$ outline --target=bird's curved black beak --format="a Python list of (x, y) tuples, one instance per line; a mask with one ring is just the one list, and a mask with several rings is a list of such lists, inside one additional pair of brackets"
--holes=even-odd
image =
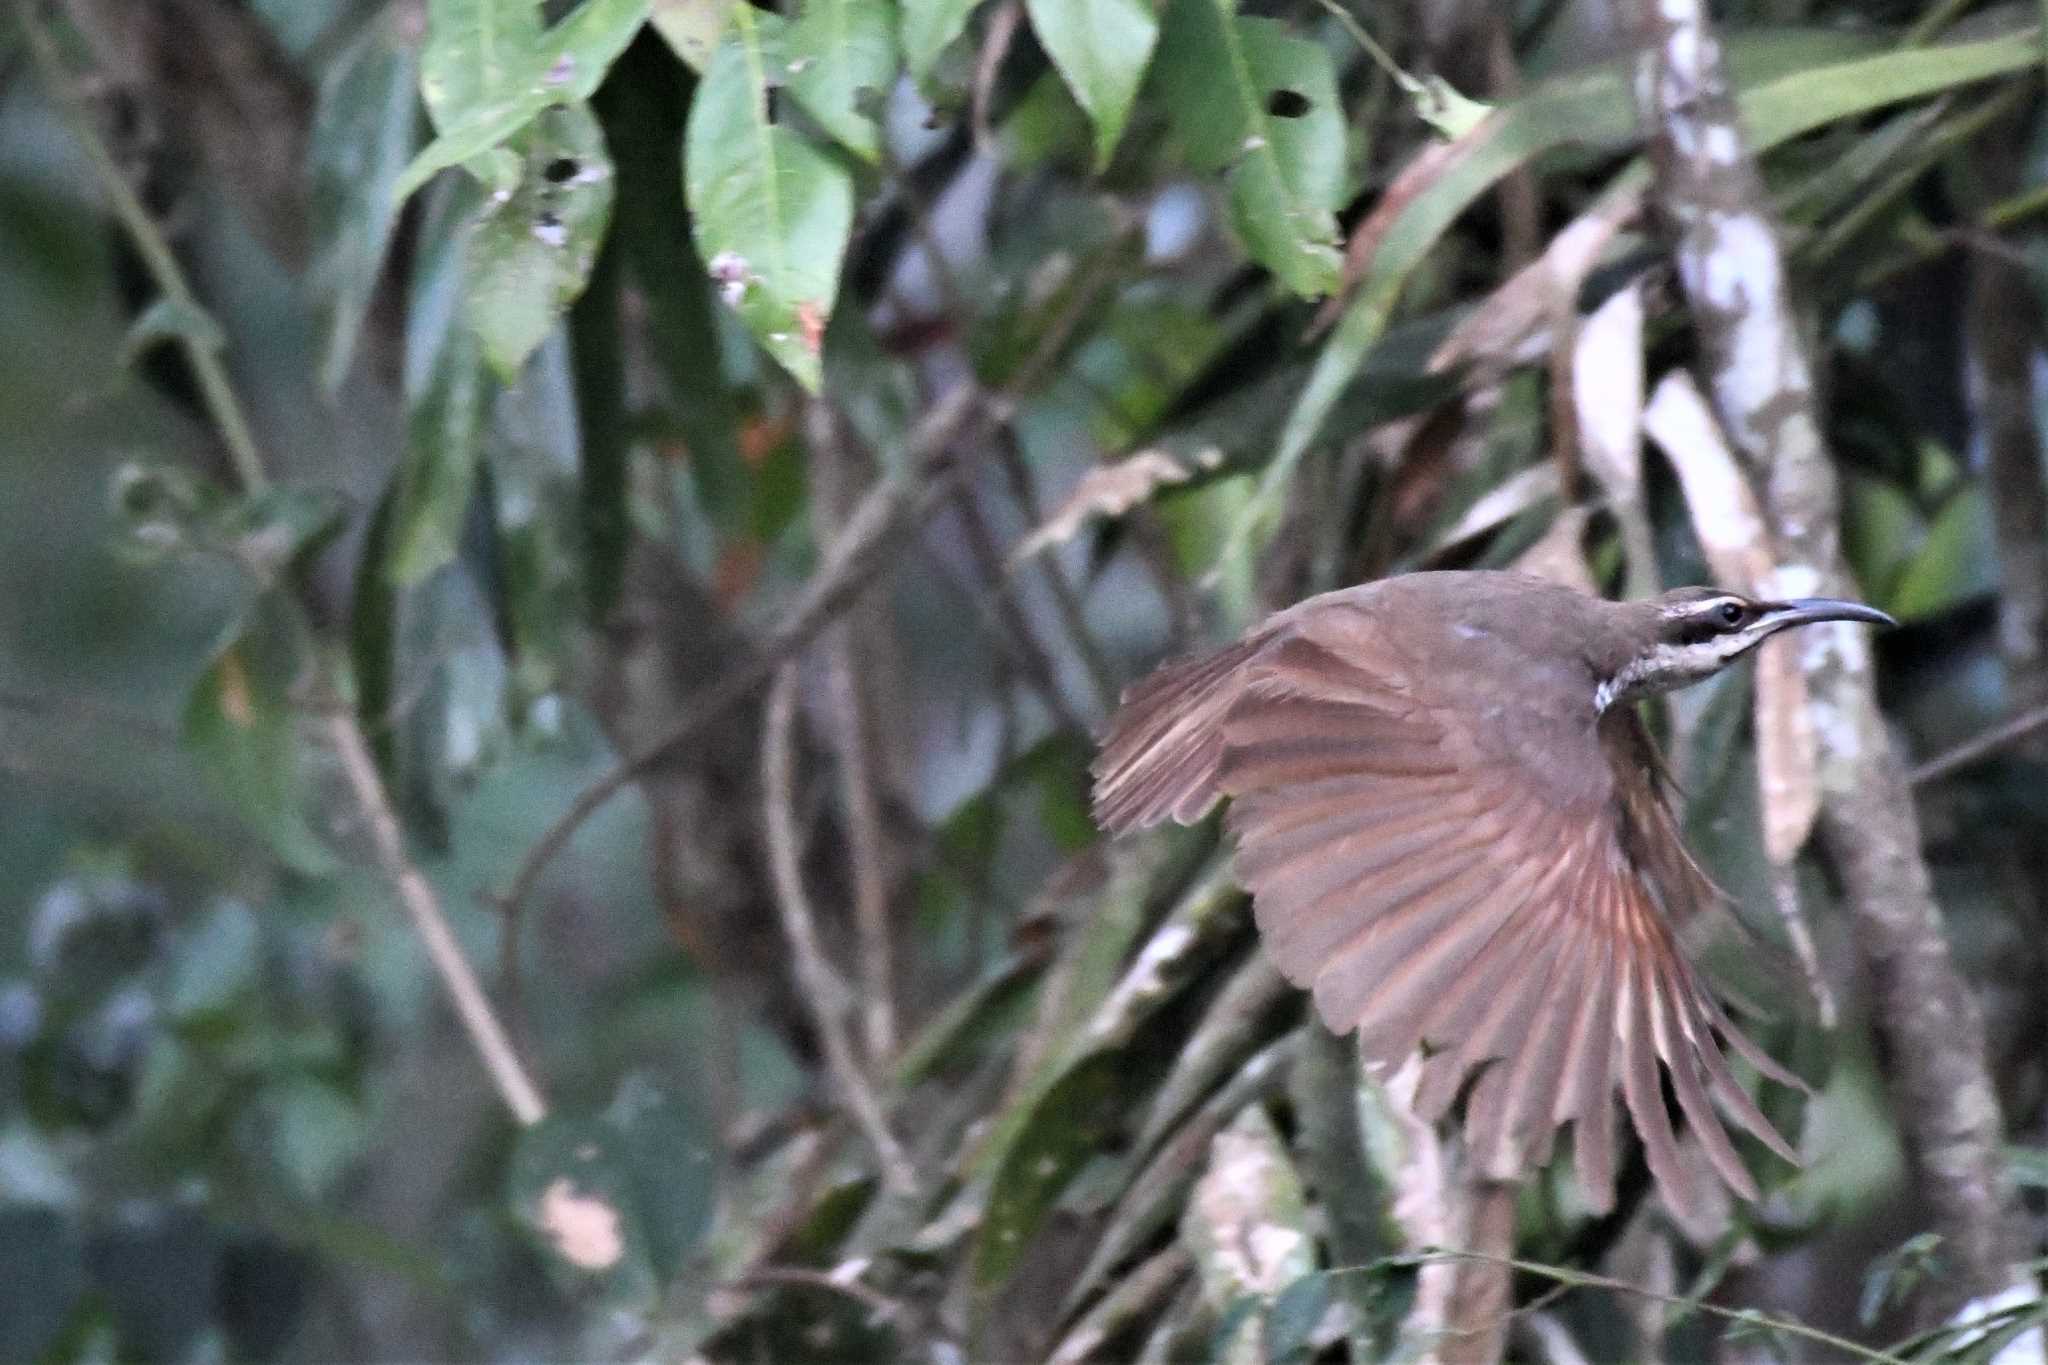
[(1878, 609), (1848, 600), (1825, 598), (1802, 598), (1769, 604), (1765, 609), (1765, 620), (1773, 626), (1785, 628), (1827, 621), (1855, 621), (1894, 629), (1899, 624), (1893, 617)]

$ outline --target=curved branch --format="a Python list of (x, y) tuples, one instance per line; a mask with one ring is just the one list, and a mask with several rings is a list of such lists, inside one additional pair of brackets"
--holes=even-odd
[[(1932, 1290), (1944, 1315), (1968, 1299), (1996, 1294), (2015, 1284), (2018, 1244), (2002, 1154), (2003, 1124), (1985, 1058), (1981, 1020), (1949, 953), (1925, 864), (1910, 785), (1878, 709), (1869, 644), (1854, 628), (1814, 628), (1801, 641), (1819, 738), (1823, 840), (1839, 870), (1878, 998), (1871, 1015), (1889, 1046), (1897, 1114), (1916, 1162), (1951, 1274)], [(1852, 583), (1839, 538), (1839, 485), (1824, 442), (1811, 370), (1788, 294), (1784, 264), (1758, 169), (1742, 135), (1720, 50), (1700, 0), (1633, 0), (1634, 19), (1643, 47), (1636, 94), (1650, 133), (1656, 204), (1664, 214), (1721, 424), (1763, 489), (1779, 540), (1779, 589), (1784, 596), (1848, 592)]]

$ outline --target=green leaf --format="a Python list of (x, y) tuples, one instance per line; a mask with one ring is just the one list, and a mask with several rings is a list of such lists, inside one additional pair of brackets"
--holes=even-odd
[[(1257, 496), (1225, 546), (1226, 570), (1271, 532), (1291, 473), (1384, 332), (1406, 282), (1455, 219), (1503, 176), (1546, 151), (1569, 145), (1598, 147), (1623, 142), (1638, 133), (1626, 62), (1616, 62), (1545, 81), (1516, 101), (1503, 106), (1456, 143), (1434, 146), (1409, 169), (1424, 172), (1397, 197), (1390, 191), (1381, 209), (1390, 215), (1361, 280), (1286, 421)], [(1785, 69), (1772, 34), (1740, 35), (1729, 45), (1743, 123), (1755, 150), (1763, 151), (1832, 121), (2023, 68), (2039, 59), (2032, 28), (1994, 38), (1835, 60), (1841, 49), (1831, 42), (1821, 47), (1819, 63)], [(1619, 193), (1648, 176), (1639, 161), (1611, 182), (1607, 193)], [(1177, 0), (1183, 10), (1199, 0)]]
[(899, 0), (901, 45), (907, 67), (914, 79), (921, 83), (927, 80), (940, 55), (964, 30), (979, 0)]
[(1128, 1095), (1123, 1083), (1124, 1059), (1116, 1052), (1096, 1053), (1064, 1076), (1032, 1106), (1029, 1119), (996, 1168), (972, 1259), (975, 1283), (986, 1291), (1001, 1286), (1017, 1266), (1041, 1220), (1066, 1185), (1107, 1136)]
[(621, 246), (614, 237), (599, 255), (589, 288), (569, 315), (570, 361), (576, 400), (580, 473), (576, 482), (583, 546), (583, 574), (586, 620), (601, 625), (618, 601), (632, 531), (628, 501), (628, 472), (631, 443), (626, 417), (626, 372), (620, 314)]
[(1098, 172), (1108, 165), (1125, 126), (1134, 99), (1159, 36), (1159, 22), (1146, 0), (1025, 0), (1033, 30), (1078, 103), (1088, 113), (1095, 128), (1095, 165)]
[(219, 353), (225, 345), (225, 335), (218, 323), (205, 309), (187, 300), (160, 296), (139, 314), (122, 340), (121, 363), (130, 364), (156, 346), (168, 341), (188, 342), (206, 351)]
[(749, 472), (739, 450), (737, 405), (726, 377), (715, 304), (704, 268), (693, 247), (681, 181), (675, 172), (675, 149), (683, 142), (684, 104), (658, 86), (659, 79), (677, 75), (654, 48), (642, 47), (628, 52), (621, 62), (624, 78), (607, 84), (596, 102), (619, 167), (617, 235), (646, 308), (648, 353), (664, 379), (670, 407), (689, 454), (689, 468), (697, 497), (715, 528), (728, 533), (747, 524), (751, 494)]
[(427, 33), (420, 57), (420, 89), (436, 126), (444, 131), (459, 124), (472, 110), (518, 87), (528, 77), (542, 34), (540, 0), (429, 0)]
[(875, 116), (898, 72), (894, 0), (807, 0), (796, 20), (787, 26), (784, 41), (789, 92), (831, 137), (866, 162), (875, 163), (880, 155), (881, 131)]
[(271, 1154), (294, 1192), (310, 1202), (322, 1199), (366, 1148), (372, 1130), (358, 1106), (334, 1087), (308, 1077), (298, 1077), (266, 1090), (261, 1107), (269, 1129)]
[(259, 952), (260, 936), (255, 914), (245, 902), (231, 899), (220, 902), (195, 925), (175, 950), (164, 1008), (174, 1018), (182, 1021), (225, 1011), (255, 978), (260, 965)]
[(823, 337), (835, 301), (840, 267), (853, 221), (852, 185), (846, 172), (801, 136), (771, 121), (770, 86), (788, 64), (774, 27), (741, 5), (691, 104), (686, 137), (685, 186), (699, 250), (720, 293), (770, 354), (811, 392), (820, 387)]
[(1229, 0), (1176, 0), (1169, 12), (1156, 63), (1161, 90), (1192, 165), (1201, 172), (1227, 171), (1233, 222), (1251, 256), (1297, 293), (1311, 297), (1331, 292), (1339, 280), (1336, 211), (1342, 201), (1346, 152), (1344, 121), (1330, 56), (1320, 45), (1293, 36), (1274, 20), (1237, 17)]
[(476, 330), (485, 356), (503, 383), (514, 383), (528, 357), (586, 285), (609, 219), (614, 189), (613, 167), (596, 118), (585, 104), (571, 104), (543, 111), (516, 139), (524, 163), (518, 189), (508, 198), (493, 200), (468, 238), (466, 306), (470, 325)]
[(324, 392), (332, 398), (347, 375), (363, 318), (378, 282), (397, 211), (393, 192), (417, 136), (417, 45), (405, 39), (397, 9), (381, 11), (329, 66), (322, 79), (308, 151), (314, 258), (309, 272), (321, 321), (320, 379)]
[(481, 197), (473, 181), (449, 183), (435, 199), (422, 232), (408, 301), (404, 391), (406, 403), (406, 448), (395, 491), (384, 570), (397, 585), (414, 584), (454, 557), (475, 479), (489, 385), (477, 332), (457, 316), (467, 291), (465, 239), (473, 209)]
[(604, 1298), (615, 1305), (651, 1306), (657, 1290), (634, 1192), (630, 1152), (617, 1128), (596, 1118), (559, 1114), (527, 1129), (520, 1138), (508, 1172), (508, 1197), (514, 1211), (547, 1252), (557, 1279), (566, 1287), (599, 1286)]
[(648, 15), (651, 0), (588, 0), (545, 34), (537, 33), (538, 0), (437, 0), (430, 9), (428, 42), (422, 57), (422, 88), (439, 135), (413, 159), (394, 187), (393, 200), (400, 203), (437, 171), (492, 154), (548, 107), (587, 102)]
[(334, 860), (305, 817), (299, 763), (299, 740), (289, 692), (298, 672), (295, 651), (297, 629), (291, 606), (277, 590), (262, 594), (248, 624), (219, 652), (191, 690), (182, 718), (182, 737), (224, 793), (265, 837), (283, 864), (305, 875), (323, 875), (332, 869)]
[(1965, 599), (1995, 591), (1997, 571), (1990, 509), (1981, 486), (1973, 485), (1952, 493), (1930, 524), (1925, 541), (1902, 570), (1886, 608), (1902, 621), (1929, 618)]
[(735, 0), (653, 0), (649, 21), (674, 52), (695, 72), (701, 73), (713, 56)]

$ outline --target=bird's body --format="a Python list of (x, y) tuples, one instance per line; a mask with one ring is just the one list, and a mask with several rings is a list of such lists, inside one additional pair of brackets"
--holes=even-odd
[(1096, 815), (1111, 830), (1199, 818), (1222, 797), (1265, 945), (1289, 979), (1312, 990), (1323, 1021), (1338, 1033), (1358, 1030), (1367, 1060), (1391, 1068), (1421, 1047), (1425, 1061), (1415, 1104), (1427, 1116), (1444, 1114), (1469, 1082), (1466, 1136), (1487, 1175), (1514, 1179), (1547, 1160), (1558, 1125), (1574, 1122), (1577, 1170), (1596, 1206), (1612, 1200), (1614, 1091), (1619, 1088), (1666, 1195), (1683, 1206), (1696, 1192), (1663, 1102), (1659, 1063), (1713, 1166), (1738, 1194), (1757, 1193), (1715, 1114), (1713, 1102), (1787, 1160), (1792, 1154), (1727, 1067), (1724, 1045), (1776, 1080), (1797, 1083), (1734, 1029), (1679, 949), (1676, 929), (1715, 895), (1685, 848), (1665, 794), (1659, 758), (1630, 700), (1707, 677), (1778, 629), (1819, 619), (1885, 619), (1866, 608), (1835, 602), (1764, 603), (1693, 588), (1647, 602), (1613, 604), (1525, 574), (1416, 573), (1323, 595), (1276, 614), (1231, 647), (1164, 667), (1128, 693), (1097, 763)]

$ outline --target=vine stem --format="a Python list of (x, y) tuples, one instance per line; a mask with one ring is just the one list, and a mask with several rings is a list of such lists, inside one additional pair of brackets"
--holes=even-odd
[[(417, 932), (463, 1026), (504, 1103), (521, 1124), (532, 1125), (546, 1116), (546, 1105), (462, 951), (433, 888), (406, 851), (402, 828), (353, 709), (335, 706), (326, 716), (326, 729), (353, 796), (368, 825), (381, 864)], [(131, 241), (162, 298), (194, 319), (208, 317), (166, 238), (134, 191), (106, 145), (51, 36), (36, 13), (35, 0), (14, 0), (14, 9), (32, 61), (59, 110), (76, 135), (123, 231)], [(243, 491), (254, 494), (271, 486), (253, 431), (221, 357), (218, 333), (212, 327), (179, 328), (175, 340), (193, 371), (207, 415), (218, 431)]]

